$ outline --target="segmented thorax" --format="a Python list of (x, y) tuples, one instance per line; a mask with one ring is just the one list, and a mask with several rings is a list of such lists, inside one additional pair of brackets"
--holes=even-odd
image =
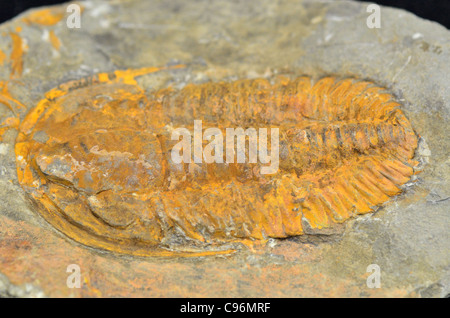
[[(371, 82), (327, 77), (315, 82), (308, 77), (242, 80), (222, 83), (189, 84), (180, 90), (164, 89), (147, 94), (133, 82), (119, 79), (110, 80), (107, 75), (101, 74), (93, 79), (67, 84), (51, 91), (29, 114), (22, 124), (16, 146), (19, 180), (38, 206), (39, 212), (54, 226), (69, 237), (89, 246), (138, 255), (199, 255), (219, 252), (224, 243), (245, 240), (288, 237), (328, 228), (357, 214), (367, 213), (401, 191), (401, 187), (412, 175), (417, 137), (393, 96)], [(171, 149), (179, 142), (171, 137), (179, 126), (193, 132), (195, 120), (202, 120), (202, 132), (213, 126), (226, 133), (226, 128), (279, 129), (279, 167), (275, 174), (262, 174), (261, 169), (267, 164), (259, 162), (226, 162), (225, 153), (223, 162), (180, 163), (174, 162)], [(203, 140), (202, 148), (208, 144), (209, 140)], [(266, 148), (271, 147), (270, 137)]]

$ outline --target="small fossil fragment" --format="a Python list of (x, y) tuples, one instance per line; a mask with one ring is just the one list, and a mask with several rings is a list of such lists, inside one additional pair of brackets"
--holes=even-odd
[[(241, 80), (221, 83), (190, 84), (179, 90), (167, 88), (148, 94), (135, 83), (134, 76), (158, 70), (149, 68), (139, 70), (117, 71), (113, 74), (102, 73), (88, 79), (66, 83), (48, 92), (45, 97), (27, 116), (21, 124), (15, 148), (19, 181), (26, 192), (30, 194), (40, 214), (57, 229), (78, 242), (96, 248), (142, 256), (174, 256), (205, 255), (230, 252), (221, 248), (228, 243), (303, 235), (307, 229), (321, 231), (356, 215), (366, 213), (401, 192), (400, 186), (408, 182), (413, 173), (417, 136), (392, 95), (368, 81), (327, 77), (314, 82), (310, 77)], [(174, 144), (170, 137), (170, 127), (191, 127), (194, 120), (202, 119), (204, 126), (235, 127), (278, 127), (280, 132), (280, 168), (276, 175), (259, 174), (260, 164), (217, 163), (177, 164), (172, 161), (170, 151)], [(185, 241), (175, 249), (171, 243)]]

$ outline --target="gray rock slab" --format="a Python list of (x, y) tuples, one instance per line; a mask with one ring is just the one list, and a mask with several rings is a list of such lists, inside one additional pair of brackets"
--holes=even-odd
[[(319, 297), (323, 296), (444, 297), (450, 293), (450, 240), (449, 236), (450, 178), (450, 143), (448, 129), (450, 110), (450, 32), (443, 26), (398, 9), (380, 7), (381, 28), (367, 27), (367, 4), (348, 1), (150, 1), (84, 1), (80, 29), (67, 28), (65, 17), (53, 25), (27, 23), (23, 20), (37, 9), (24, 13), (0, 26), (0, 49), (6, 56), (0, 69), (0, 81), (7, 81), (9, 93), (29, 109), (42, 99), (45, 92), (63, 82), (102, 72), (147, 66), (161, 66), (179, 63), (188, 65), (182, 70), (141, 77), (138, 84), (149, 90), (168, 86), (181, 87), (187, 83), (247, 78), (286, 73), (318, 77), (330, 74), (368, 79), (386, 87), (402, 102), (404, 111), (421, 138), (418, 153), (424, 169), (405, 188), (404, 193), (387, 203), (375, 213), (348, 221), (344, 233), (320, 238), (294, 238), (290, 240), (272, 240), (262, 251), (254, 252), (244, 249), (231, 256), (191, 259), (138, 259), (102, 253), (79, 245), (56, 232), (33, 211), (17, 181), (14, 152), (14, 142), (17, 132), (13, 129), (6, 132), (0, 144), (0, 273), (0, 295), (75, 297), (97, 296), (256, 297)], [(11, 79), (12, 67), (8, 61), (13, 46), (11, 33), (19, 34), (23, 42), (23, 71), (20, 78)], [(84, 275), (83, 288), (68, 289), (66, 267), (72, 263), (79, 264)], [(381, 287), (373, 289), (366, 285), (369, 264), (378, 264), (381, 274)], [(12, 116), (11, 111), (0, 105), (0, 120)], [(51, 31), (61, 43), (58, 49), (52, 44)], [(16, 286), (33, 286), (18, 292)]]

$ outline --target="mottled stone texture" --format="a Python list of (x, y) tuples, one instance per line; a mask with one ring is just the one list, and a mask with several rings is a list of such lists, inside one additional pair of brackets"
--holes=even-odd
[[(308, 296), (403, 297), (444, 297), (450, 290), (449, 187), (449, 138), (446, 132), (450, 113), (449, 66), (450, 32), (438, 24), (420, 19), (407, 12), (381, 7), (381, 29), (370, 29), (366, 26), (367, 4), (342, 1), (257, 1), (143, 1), (88, 1), (82, 3), (81, 29), (69, 29), (66, 24), (66, 5), (29, 11), (0, 26), (0, 179), (0, 296), (103, 297), (116, 296), (182, 297), (304, 297)], [(376, 213), (352, 219), (339, 230), (281, 240), (272, 239), (265, 245), (245, 246), (230, 255), (183, 258), (139, 258), (98, 251), (76, 243), (60, 233), (42, 219), (18, 183), (14, 150), (18, 121), (44, 97), (45, 92), (62, 83), (99, 73), (125, 69), (184, 64), (185, 68), (174, 71), (163, 71), (139, 77), (137, 83), (148, 92), (167, 87), (182, 88), (188, 83), (200, 84), (209, 81), (230, 81), (243, 78), (270, 77), (279, 74), (293, 76), (306, 75), (318, 78), (327, 75), (367, 79), (387, 88), (403, 105), (402, 109), (420, 138), (416, 154), (423, 171), (405, 185), (402, 194), (383, 205)], [(82, 288), (67, 288), (67, 268), (70, 264), (78, 264), (81, 270)], [(366, 268), (371, 264), (378, 264), (381, 270), (381, 288), (368, 289)], [(36, 134), (36, 141), (44, 143), (48, 135)]]

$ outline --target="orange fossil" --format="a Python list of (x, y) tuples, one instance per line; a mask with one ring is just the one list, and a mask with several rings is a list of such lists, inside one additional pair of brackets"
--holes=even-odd
[[(45, 98), (30, 112), (21, 124), (15, 147), (19, 181), (46, 220), (64, 234), (85, 245), (112, 251), (142, 256), (175, 256), (204, 255), (230, 252), (228, 243), (291, 237), (325, 229), (359, 214), (367, 213), (401, 191), (400, 186), (406, 183), (414, 173), (414, 154), (417, 143), (417, 136), (393, 96), (371, 82), (349, 79), (323, 78), (315, 82), (308, 77), (240, 80), (231, 82), (190, 84), (179, 90), (169, 88), (147, 93), (137, 85), (133, 77), (158, 70), (154, 67), (139, 70), (117, 71), (113, 74), (102, 73), (88, 79), (63, 84), (47, 93)], [(170, 151), (176, 142), (169, 137), (174, 126), (191, 128), (195, 119), (202, 119), (204, 126), (235, 127), (278, 127), (280, 132), (280, 169), (275, 175), (261, 175), (259, 163), (225, 163), (177, 164), (172, 161)]]

